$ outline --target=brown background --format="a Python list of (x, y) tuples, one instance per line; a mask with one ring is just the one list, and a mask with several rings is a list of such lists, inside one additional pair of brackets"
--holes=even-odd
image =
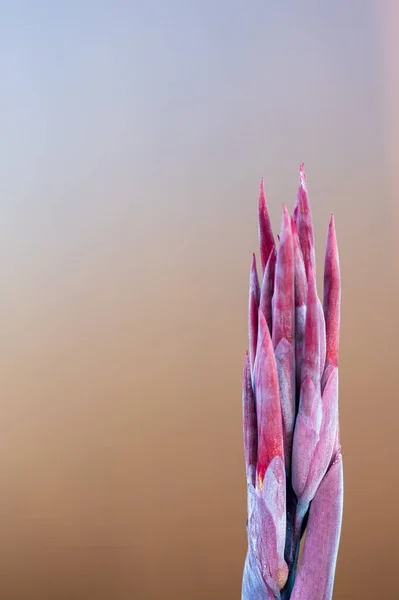
[(345, 475), (344, 519), (334, 599), (398, 599), (398, 338), (398, 184), (399, 96), (397, 27), (399, 23), (394, 1), (281, 2), (260, 1), (182, 2), (82, 2), (54, 3), (25, 1), (6, 11), (1, 20), (2, 93), (0, 261), (1, 294), (0, 347), (0, 600), (64, 600), (215, 600), (239, 598), (245, 550), (246, 497), (241, 428), (241, 372), (246, 340), (247, 285), (251, 252), (257, 249), (256, 210), (258, 183), (263, 174), (275, 232), (279, 231), (282, 202), (294, 207), (300, 161), (305, 161), (314, 220), (320, 295), (326, 229), (330, 212), (335, 212), (343, 281), (340, 367), (340, 413)]

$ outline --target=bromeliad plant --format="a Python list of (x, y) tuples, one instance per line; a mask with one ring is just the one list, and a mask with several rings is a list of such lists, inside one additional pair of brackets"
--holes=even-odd
[[(338, 355), (340, 320), (340, 279), (339, 262), (333, 215), (329, 224), (325, 257), (323, 306), (318, 298), (316, 284), (314, 236), (305, 173), (301, 164), (298, 196), (292, 217), (284, 205), (281, 233), (276, 247), (266, 203), (262, 179), (259, 200), (259, 237), (262, 280), (259, 284), (255, 258), (253, 254), (250, 275), (249, 314), (249, 350), (246, 354), (243, 378), (243, 421), (248, 499), (248, 550), (244, 570), (242, 592), (242, 600), (331, 600), (342, 518), (343, 478), (338, 415)], [(306, 535), (302, 555), (298, 565), (299, 543), (306, 529)]]

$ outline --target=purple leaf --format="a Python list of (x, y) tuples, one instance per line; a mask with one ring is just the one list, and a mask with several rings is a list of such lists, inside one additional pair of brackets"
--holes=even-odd
[(260, 184), (260, 188), (258, 210), (258, 232), (260, 251), (262, 271), (264, 273), (267, 261), (273, 248), (275, 248), (275, 243), (271, 225), (270, 217), (268, 212), (266, 200), (264, 192), (264, 181), (262, 177)]
[(250, 276), (249, 299), (248, 330), (249, 328), (249, 353), (251, 374), (253, 371), (256, 353), (258, 326), (258, 314), (260, 298), (260, 288), (256, 266), (256, 261), (255, 254), (253, 254), (251, 263)]
[(276, 250), (273, 248), (268, 259), (263, 277), (260, 300), (260, 311), (264, 314), (269, 330), (271, 336), (272, 334), (272, 300), (274, 289), (275, 266), (276, 262)]
[(341, 293), (340, 274), (339, 259), (333, 214), (331, 216), (328, 229), (325, 259), (324, 284), (324, 297), (323, 304), (326, 327), (326, 362), (325, 369), (326, 373), (323, 379), (322, 386), (324, 387), (328, 377), (328, 371), (331, 366), (338, 366), (339, 335), (340, 327), (340, 301)]
[(314, 237), (312, 219), (307, 189), (306, 177), (303, 164), (301, 164), (300, 169), (299, 186), (296, 205), (295, 206), (293, 217), (295, 221), (297, 229), (304, 262), (306, 275), (308, 276), (309, 267), (312, 267), (314, 273), (316, 272), (315, 257)]
[(275, 456), (280, 456), (284, 461), (281, 407), (280, 403), (276, 363), (269, 331), (263, 314), (260, 311), (257, 353), (254, 372), (255, 399), (257, 412), (258, 434), (258, 458), (257, 462), (258, 482), (261, 488), (268, 465)]
[(248, 352), (246, 352), (245, 357), (242, 386), (243, 421), (244, 448), (247, 474), (247, 478), (251, 481), (252, 485), (255, 485), (255, 477), (257, 458), (257, 426), (255, 400), (252, 387), (249, 359)]
[(311, 505), (304, 547), (293, 590), (290, 600), (331, 600), (333, 593), (333, 586), (342, 519), (343, 495), (343, 481), (342, 458), (339, 454), (325, 476), (318, 489), (315, 497)]
[(273, 300), (273, 311), (272, 334), (278, 374), (280, 399), (283, 418), (283, 426), (285, 461), (287, 472), (290, 468), (293, 432), (295, 417), (295, 334), (294, 293), (294, 255), (291, 222), (286, 208), (284, 205), (280, 242), (277, 252), (275, 275), (275, 284)]

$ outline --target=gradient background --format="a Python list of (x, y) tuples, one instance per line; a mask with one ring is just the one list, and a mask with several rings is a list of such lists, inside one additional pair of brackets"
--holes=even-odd
[(399, 529), (398, 430), (398, 301), (399, 137), (398, 2), (381, 0), (291, 1), (80, 1), (57, 2), (24, 0), (0, 5), (0, 203), (0, 379), (0, 600), (219, 600), (239, 598), (246, 545), (246, 498), (241, 421), (241, 376), (246, 339), (248, 278), (251, 253), (257, 249), (257, 192), (263, 174), (274, 230), (279, 232), (282, 202), (294, 207), (300, 162), (305, 161), (315, 229), (320, 294), (326, 230), (330, 211), (335, 213), (343, 282), (340, 387), (341, 436), (345, 473), (344, 521), (336, 576), (335, 599), (399, 598), (397, 533)]

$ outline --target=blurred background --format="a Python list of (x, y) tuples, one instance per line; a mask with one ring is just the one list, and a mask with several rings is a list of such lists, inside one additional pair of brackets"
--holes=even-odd
[(239, 598), (246, 547), (246, 500), (241, 417), (241, 375), (247, 340), (247, 294), (251, 253), (257, 250), (257, 200), (259, 180), (263, 176), (275, 233), (280, 230), (282, 203), (293, 209), (301, 161), (305, 162), (316, 237), (319, 295), (321, 291), (325, 240), (330, 211), (335, 214), (342, 273), (342, 324), (340, 362), (340, 413), (345, 475), (345, 506), (334, 599), (399, 598), (397, 534), (399, 529), (398, 430), (398, 361), (399, 79), (399, 4), (393, 0), (279, 1), (76, 1), (22, 0), (2, 3), (0, 25), (0, 209), (0, 598), (6, 600), (216, 600)]

